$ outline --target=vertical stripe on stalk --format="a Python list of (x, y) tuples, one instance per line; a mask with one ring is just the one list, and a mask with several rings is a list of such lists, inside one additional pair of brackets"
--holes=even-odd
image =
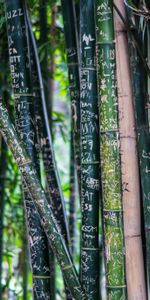
[(104, 238), (107, 290), (107, 298), (114, 300), (126, 299), (125, 269), (124, 248), (123, 222), (122, 203), (121, 171), (120, 152), (120, 146), (118, 122), (118, 104), (117, 93), (116, 70), (115, 44), (114, 39), (113, 9), (112, 4), (112, 0), (105, 1), (103, 0), (96, 0), (96, 18), (97, 40), (97, 53), (98, 71), (99, 91), (100, 101), (99, 105), (100, 123), (100, 145), (101, 161), (102, 183), (103, 213)]
[[(38, 169), (37, 161), (38, 159), (36, 145), (37, 144), (33, 117), (33, 98), (31, 84), (30, 64), (27, 40), (27, 33), (23, 9), (23, 1), (19, 0), (6, 0), (5, 5), (7, 25), (9, 52), (10, 64), (12, 79), (12, 86), (15, 98), (16, 120), (16, 125), (22, 139), (27, 146), (27, 150), (36, 168)], [(47, 239), (45, 234), (41, 226), (39, 217), (25, 182), (23, 180), (23, 187), (26, 210), (28, 225), (28, 236), (30, 248), (31, 261), (33, 277), (33, 293), (34, 299), (50, 299), (49, 265)]]
[(80, 32), (81, 54), (81, 130), (81, 202), (82, 212), (81, 243), (81, 280), (89, 300), (99, 299), (99, 256), (100, 258), (99, 249), (98, 235), (99, 223), (99, 176), (100, 170), (99, 147), (99, 133), (98, 110), (97, 84), (96, 65), (95, 61), (96, 51), (94, 12), (94, 4), (93, 0), (80, 0)]

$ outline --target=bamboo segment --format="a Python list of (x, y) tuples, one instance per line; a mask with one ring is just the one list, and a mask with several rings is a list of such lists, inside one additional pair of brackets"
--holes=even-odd
[[(144, 265), (142, 248), (141, 229), (140, 198), (140, 184), (138, 163), (137, 146), (135, 127), (135, 120), (133, 102), (132, 85), (131, 80), (129, 60), (129, 52), (128, 47), (127, 32), (124, 24), (116, 12), (115, 14), (116, 47), (117, 59), (117, 76), (118, 90), (119, 112), (119, 126), (120, 132), (121, 154), (122, 173), (123, 195), (124, 224), (125, 238), (126, 266), (128, 300), (146, 300), (146, 291), (145, 282)], [(115, 0), (114, 2), (125, 19), (125, 9), (123, 0)]]
[(113, 9), (111, 0), (105, 2), (102, 0), (96, 0), (96, 18), (97, 40), (97, 49), (98, 71), (99, 89), (100, 101), (99, 105), (100, 123), (100, 147), (101, 161), (102, 183), (103, 214), (104, 239), (107, 289), (107, 299), (115, 300), (126, 299), (125, 261), (124, 254), (124, 242), (123, 225), (122, 202), (121, 170), (120, 151), (120, 145), (118, 119), (118, 104), (117, 93), (116, 70), (115, 44), (114, 39)]
[(76, 165), (78, 179), (79, 189), (79, 193), (80, 191), (80, 176), (81, 178), (80, 171), (81, 166), (80, 157), (80, 84), (79, 67), (78, 46), (78, 42), (77, 27), (75, 11), (73, 0), (61, 0), (62, 9), (64, 24), (64, 30), (66, 45), (67, 60), (68, 64), (69, 82), (69, 86), (71, 99), (72, 113), (73, 139), (74, 137), (74, 149)]
[(87, 299), (82, 289), (74, 266), (70, 255), (67, 248), (64, 238), (61, 234), (55, 218), (50, 206), (47, 201), (45, 194), (41, 186), (36, 169), (34, 167), (25, 149), (25, 146), (19, 136), (11, 122), (8, 113), (7, 109), (2, 105), (2, 101), (0, 101), (0, 130), (18, 165), (25, 182), (27, 186), (29, 192), (34, 202), (36, 210), (40, 218), (44, 230), (56, 256), (61, 268), (66, 282), (71, 293), (75, 300), (85, 300)]
[(81, 279), (89, 300), (99, 299), (99, 275), (100, 253), (98, 237), (99, 225), (99, 199), (100, 195), (99, 190), (100, 161), (99, 154), (99, 133), (98, 110), (97, 82), (96, 65), (95, 58), (96, 54), (96, 50), (94, 14), (94, 4), (93, 0), (80, 0), (80, 32), (81, 54), (81, 202), (82, 212), (81, 243)]
[[(9, 52), (10, 66), (12, 78), (12, 86), (15, 100), (16, 118), (16, 122), (17, 128), (20, 133), (21, 138), (27, 146), (27, 150), (34, 163), (34, 165), (39, 171), (39, 167), (37, 164), (38, 157), (37, 156), (37, 143), (34, 124), (33, 113), (33, 96), (31, 84), (30, 64), (27, 40), (27, 35), (23, 9), (23, 1), (19, 0), (5, 0), (5, 7), (7, 26)], [(31, 197), (29, 193), (25, 182), (23, 182), (23, 188), (26, 211), (28, 226), (28, 237), (30, 248), (31, 263), (33, 276), (33, 296), (36, 300), (45, 298), (50, 299), (50, 276), (49, 263), (47, 239), (43, 229), (40, 224), (40, 220)]]

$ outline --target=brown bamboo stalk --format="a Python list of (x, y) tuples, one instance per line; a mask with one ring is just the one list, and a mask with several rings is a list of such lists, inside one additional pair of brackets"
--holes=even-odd
[[(146, 300), (146, 293), (144, 269), (141, 234), (140, 196), (140, 184), (138, 164), (137, 147), (135, 125), (135, 121), (133, 103), (133, 99), (131, 79), (129, 63), (129, 55), (127, 37), (127, 32), (125, 26), (116, 11), (115, 14), (115, 23), (116, 41), (117, 63), (118, 96), (119, 102), (119, 114), (120, 136), (121, 157), (122, 173), (123, 195), (124, 226), (125, 236), (126, 267), (127, 284), (128, 300)], [(114, 2), (124, 17), (125, 19), (125, 9), (123, 0), (114, 0)]]

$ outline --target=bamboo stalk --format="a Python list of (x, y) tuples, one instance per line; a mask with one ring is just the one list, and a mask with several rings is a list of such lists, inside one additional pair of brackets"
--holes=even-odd
[[(37, 51), (35, 39), (33, 34), (30, 20), (28, 14), (26, 14), (29, 31), (32, 51), (34, 55), (33, 56), (33, 62), (35, 70), (36, 84), (35, 96), (39, 99), (39, 104), (35, 100), (36, 121), (37, 131), (42, 153), (45, 170), (46, 174), (47, 186), (49, 196), (51, 205), (56, 219), (59, 225), (61, 231), (67, 243), (68, 247), (71, 247), (70, 242), (69, 229), (67, 224), (64, 200), (62, 190), (60, 184), (54, 153), (53, 148), (51, 135), (46, 107), (46, 103), (45, 98), (42, 78), (40, 65)], [(52, 252), (51, 257), (50, 261), (51, 261), (50, 267), (51, 275), (51, 298), (54, 297), (54, 260)], [(68, 290), (66, 284), (65, 285), (67, 295), (67, 299), (71, 298), (70, 292)]]
[(71, 129), (71, 133), (70, 150), (70, 190), (69, 209), (69, 225), (70, 237), (71, 247), (71, 251), (73, 258), (75, 258), (76, 246), (76, 208), (76, 180), (74, 155), (73, 137), (73, 133)]
[(49, 70), (50, 76), (50, 78), (48, 78), (49, 92), (49, 104), (51, 107), (51, 127), (52, 125), (52, 118), (53, 104), (54, 100), (55, 86), (55, 67), (56, 69), (55, 62), (55, 55), (56, 41), (56, 37), (57, 15), (57, 6), (55, 3), (52, 7), (51, 12), (51, 22), (50, 35), (51, 51), (51, 58)]
[(3, 105), (1, 100), (0, 102), (0, 130), (5, 140), (13, 155), (27, 186), (29, 192), (32, 197), (36, 209), (38, 213), (43, 227), (46, 233), (49, 243), (50, 243), (59, 263), (64, 276), (66, 282), (71, 293), (75, 300), (82, 300), (87, 299), (82, 289), (74, 266), (72, 262), (72, 259), (67, 248), (64, 238), (61, 234), (55, 218), (50, 206), (47, 201), (45, 194), (41, 186), (36, 169), (35, 169), (33, 164), (26, 151), (25, 150), (25, 146), (23, 142), (19, 137), (18, 133), (16, 132), (15, 128), (10, 120), (9, 115), (7, 109)]
[(67, 61), (69, 77), (69, 85), (71, 101), (72, 111), (72, 117), (74, 144), (74, 148), (76, 165), (78, 180), (79, 190), (80, 194), (81, 186), (80, 180), (81, 176), (81, 172), (80, 149), (80, 82), (79, 67), (78, 38), (77, 25), (76, 20), (75, 9), (74, 5), (73, 0), (61, 0), (62, 9), (64, 24), (64, 32), (65, 36), (66, 46)]
[[(15, 100), (16, 120), (17, 129), (26, 145), (27, 146), (27, 150), (39, 174), (39, 166), (37, 163), (38, 158), (37, 153), (37, 145), (34, 120), (33, 117), (33, 94), (31, 84), (30, 62), (29, 58), (27, 34), (23, 8), (24, 2), (19, 0), (15, 1), (5, 0), (5, 7), (7, 26), (10, 65), (12, 78), (12, 86)], [(36, 299), (42, 299), (44, 294), (44, 298), (50, 299), (50, 278), (49, 263), (47, 239), (43, 229), (41, 226), (40, 220), (31, 197), (29, 193), (25, 182), (23, 180), (23, 189), (26, 213), (28, 224), (28, 238), (30, 249), (31, 262), (33, 278), (33, 297)]]
[[(48, 148), (44, 147), (41, 147), (42, 142), (41, 139), (43, 135), (43, 128), (44, 120), (42, 108), (41, 97), (41, 92), (40, 90), (38, 77), (35, 59), (34, 51), (32, 46), (32, 42), (30, 36), (29, 36), (30, 56), (31, 60), (32, 76), (33, 87), (34, 99), (34, 108), (35, 118), (36, 132), (38, 140), (38, 143), (40, 150), (43, 149), (42, 154), (43, 155), (46, 166), (49, 165), (49, 161), (46, 149)], [(55, 260), (53, 252), (50, 246), (49, 247), (49, 257), (50, 277), (50, 298), (51, 300), (55, 300), (56, 296), (56, 290), (55, 285), (56, 287), (55, 276)], [(49, 191), (48, 193), (47, 191), (47, 199), (49, 200), (49, 204), (51, 204), (54, 200), (52, 202)], [(47, 163), (46, 161), (47, 158)]]
[[(150, 296), (150, 223), (149, 214), (150, 198), (149, 196), (150, 192), (150, 188), (149, 184), (150, 180), (150, 172), (149, 174), (150, 166), (150, 158), (149, 154), (150, 144), (150, 139), (148, 118), (147, 103), (146, 90), (145, 77), (145, 73), (141, 59), (138, 53), (136, 48), (129, 38), (130, 54), (130, 62), (132, 74), (132, 79), (134, 100), (135, 112), (136, 123), (136, 127), (138, 139), (138, 153), (140, 162), (140, 166), (141, 184), (143, 205), (144, 217), (145, 238), (146, 242), (146, 263), (147, 281), (147, 285), (148, 299)], [(129, 23), (132, 24), (131, 16), (128, 12)]]
[[(144, 266), (142, 246), (141, 229), (141, 215), (140, 211), (141, 207), (140, 190), (140, 183), (138, 162), (137, 145), (135, 126), (135, 120), (133, 102), (132, 83), (130, 71), (129, 55), (127, 35), (127, 29), (117, 13), (115, 14), (116, 49), (117, 57), (117, 76), (118, 90), (119, 112), (119, 128), (120, 132), (121, 154), (122, 173), (123, 195), (124, 226), (125, 236), (126, 267), (127, 282), (128, 300), (146, 300), (146, 292), (145, 281)], [(126, 19), (124, 2), (116, 0), (114, 2), (125, 19)]]
[(126, 299), (125, 261), (124, 252), (123, 214), (122, 211), (122, 196), (121, 173), (120, 146), (118, 116), (117, 82), (116, 81), (116, 62), (115, 51), (114, 32), (112, 0), (105, 2), (102, 0), (96, 0), (96, 18), (97, 40), (97, 55), (98, 71), (99, 93), (100, 99), (99, 104), (100, 126), (100, 147), (101, 161), (102, 183), (102, 195), (103, 217), (104, 238), (105, 256), (106, 271), (107, 291), (107, 298), (113, 300)]
[(5, 143), (2, 137), (1, 140), (1, 147), (0, 164), (0, 299), (2, 299), (2, 271), (3, 253), (3, 225), (4, 217), (5, 199), (5, 184), (6, 166), (6, 150), (7, 148)]
[(96, 62), (95, 58), (96, 54), (96, 42), (94, 16), (94, 4), (93, 0), (80, 0), (80, 32), (81, 54), (81, 198), (82, 216), (81, 239), (81, 279), (88, 298), (93, 300), (99, 299), (99, 275), (100, 253), (98, 237), (99, 227), (99, 199), (100, 195), (99, 190), (100, 189), (99, 182), (100, 169), (99, 146), (99, 132), (98, 109), (97, 81), (96, 66)]
[(27, 237), (25, 228), (26, 228), (25, 211), (24, 209), (23, 214), (23, 229), (24, 227), (22, 238), (22, 257), (23, 255), (22, 264), (22, 283), (23, 297), (22, 295), (23, 300), (28, 300), (28, 265), (27, 256), (28, 252)]
[(78, 35), (79, 37), (79, 33), (80, 19), (80, 0), (73, 0), (74, 2), (75, 7), (76, 19), (77, 27)]
[(49, 123), (52, 124), (52, 101), (51, 97), (52, 89), (51, 91), (52, 86), (50, 86), (50, 79), (49, 79), (51, 74), (49, 74), (48, 65), (48, 52), (47, 48), (48, 34), (48, 21), (47, 23), (48, 18), (47, 13), (47, 9), (48, 1), (46, 0), (39, 0), (40, 9), (39, 12), (40, 30), (40, 46), (44, 46), (42, 51), (44, 51), (44, 56), (41, 63), (42, 77), (43, 75), (44, 90), (46, 102), (47, 109), (48, 115)]
[[(61, 231), (67, 243), (69, 244), (70, 240), (68, 227), (66, 217), (64, 201), (61, 187), (56, 164), (53, 147), (49, 124), (47, 112), (43, 84), (40, 66), (36, 45), (30, 21), (27, 14), (27, 20), (30, 37), (32, 42), (32, 46), (34, 51), (34, 57), (38, 79), (41, 96), (41, 104), (39, 108), (41, 107), (40, 111), (40, 115), (36, 117), (36, 122), (37, 128), (43, 159), (45, 169), (48, 188), (49, 196), (52, 202), (52, 207), (54, 214), (61, 229)], [(59, 212), (58, 208), (59, 206)]]

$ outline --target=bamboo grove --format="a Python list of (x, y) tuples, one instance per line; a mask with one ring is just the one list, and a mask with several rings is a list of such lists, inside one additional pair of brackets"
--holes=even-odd
[(61, 299), (90, 300), (150, 300), (150, 144), (150, 67), (150, 4), (148, 0), (1, 0), (0, 6), (0, 134), (0, 300), (57, 300)]

